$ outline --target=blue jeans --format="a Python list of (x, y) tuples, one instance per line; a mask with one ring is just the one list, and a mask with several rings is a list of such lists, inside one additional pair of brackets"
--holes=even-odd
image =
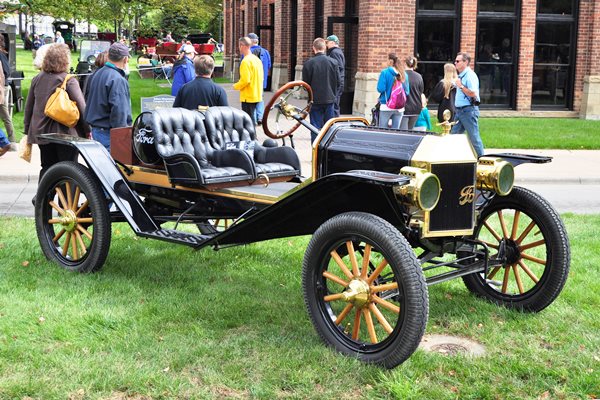
[(97, 141), (101, 143), (107, 150), (110, 154), (110, 129), (107, 128), (93, 127), (91, 129), (92, 138)]
[[(334, 117), (334, 103), (328, 104), (313, 104), (309, 113), (310, 119), (310, 123), (316, 128), (320, 130), (323, 126), (325, 122)], [(318, 134), (311, 132), (311, 142), (314, 142)]]
[(261, 100), (256, 106), (255, 116), (257, 121), (262, 121), (262, 119), (264, 114), (265, 104), (264, 106), (264, 101)]
[(479, 108), (475, 106), (468, 106), (464, 107), (456, 107), (455, 119), (458, 123), (452, 128), (451, 133), (456, 134), (467, 132), (470, 141), (477, 154), (478, 157), (484, 155), (484, 147), (480, 136), (478, 124), (479, 112)]
[[(404, 111), (394, 110), (384, 110), (380, 109), (379, 127), (395, 129), (399, 129), (403, 117)], [(391, 126), (389, 126), (389, 122), (391, 119)]]

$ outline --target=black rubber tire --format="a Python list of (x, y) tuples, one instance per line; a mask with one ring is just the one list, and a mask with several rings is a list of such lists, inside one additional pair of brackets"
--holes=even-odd
[[(407, 241), (396, 228), (386, 221), (374, 215), (358, 212), (351, 212), (338, 215), (326, 221), (314, 234), (304, 256), (302, 280), (305, 303), (312, 322), (321, 339), (328, 345), (345, 354), (365, 362), (378, 364), (388, 368), (393, 368), (406, 360), (417, 348), (425, 331), (428, 315), (428, 291), (420, 264)], [(385, 339), (374, 344), (354, 339), (344, 332), (341, 325), (336, 325), (330, 303), (326, 303), (324, 296), (331, 293), (327, 287), (327, 279), (323, 277), (323, 272), (327, 269), (331, 259), (330, 252), (346, 242), (371, 244), (373, 253), (380, 254), (387, 260), (393, 274), (390, 282), (397, 282), (398, 288), (394, 298), (401, 304), (395, 325), (390, 324), (393, 329)]]
[[(45, 257), (70, 271), (85, 273), (98, 271), (103, 265), (109, 252), (111, 237), (111, 223), (105, 195), (98, 180), (92, 172), (83, 165), (73, 162), (60, 162), (48, 169), (39, 183), (36, 198), (35, 214), (36, 228), (39, 242)], [(59, 240), (55, 243), (53, 239), (61, 227), (56, 224), (49, 223), (50, 219), (59, 215), (49, 202), (54, 201), (60, 205), (60, 200), (55, 198), (56, 193), (55, 188), (59, 187), (65, 190), (67, 181), (74, 192), (79, 186), (81, 194), (78, 202), (71, 208), (76, 211), (86, 198), (89, 203), (88, 207), (82, 213), (81, 217), (92, 218), (92, 222), (81, 223), (83, 228), (89, 233), (89, 229), (92, 228), (92, 238), (86, 241), (86, 253), (78, 257), (73, 257), (73, 253), (68, 254), (70, 250), (67, 242), (67, 255), (63, 255)]]
[[(539, 312), (551, 304), (559, 294), (566, 283), (570, 266), (570, 246), (567, 233), (563, 223), (559, 215), (549, 202), (537, 194), (527, 189), (515, 186), (508, 196), (496, 196), (480, 214), (474, 234), (475, 239), (479, 237), (483, 226), (483, 222), (490, 216), (500, 210), (515, 210), (528, 217), (537, 225), (545, 243), (545, 265), (539, 281), (534, 283), (532, 287), (523, 293), (503, 293), (485, 280), (482, 273), (464, 276), (463, 280), (468, 290), (477, 295), (500, 305), (519, 310), (533, 312)], [(523, 257), (518, 260), (523, 261)], [(491, 254), (495, 253), (492, 249)]]

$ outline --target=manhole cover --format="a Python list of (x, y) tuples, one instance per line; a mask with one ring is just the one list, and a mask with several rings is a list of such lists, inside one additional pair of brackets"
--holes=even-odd
[(445, 335), (425, 335), (420, 343), (419, 348), (429, 352), (434, 352), (445, 355), (459, 355), (461, 354), (473, 356), (481, 356), (485, 354), (485, 348), (480, 344), (472, 340), (455, 336)]

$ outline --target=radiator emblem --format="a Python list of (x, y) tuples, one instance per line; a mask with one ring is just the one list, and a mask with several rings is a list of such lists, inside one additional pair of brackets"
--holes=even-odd
[(472, 185), (468, 186), (464, 186), (460, 192), (459, 201), (459, 205), (463, 206), (467, 203), (472, 203), (474, 200), (474, 187), (475, 186)]

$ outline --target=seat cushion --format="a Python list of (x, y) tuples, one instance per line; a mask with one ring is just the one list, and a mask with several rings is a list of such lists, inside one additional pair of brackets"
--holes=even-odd
[(205, 113), (205, 122), (207, 135), (211, 146), (216, 149), (225, 149), (227, 144), (233, 142), (250, 141), (254, 141), (256, 137), (255, 129), (253, 123), (248, 114), (241, 110), (232, 107), (224, 106), (210, 107)]
[(263, 163), (265, 164), (257, 163), (255, 164), (256, 166), (257, 175), (262, 174), (266, 174), (269, 176), (280, 176), (295, 175), (298, 171), (290, 165), (281, 163), (272, 162), (270, 163)]

